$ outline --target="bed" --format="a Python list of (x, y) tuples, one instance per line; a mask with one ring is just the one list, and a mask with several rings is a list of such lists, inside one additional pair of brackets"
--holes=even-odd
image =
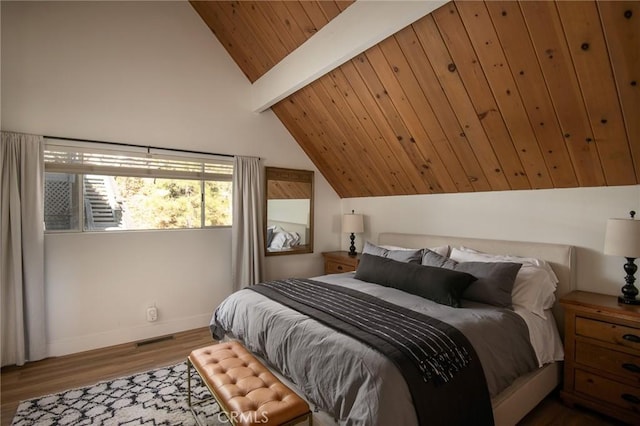
[[(412, 412), (413, 404), (404, 384), (402, 377), (382, 355), (358, 342), (352, 343), (349, 337), (336, 332), (317, 337), (314, 328), (304, 329), (302, 333), (314, 339), (300, 347), (284, 347), (292, 343), (284, 336), (295, 332), (295, 327), (308, 327), (313, 322), (299, 313), (268, 299), (252, 290), (242, 290), (224, 301), (216, 311), (211, 325), (214, 337), (221, 338), (221, 332), (231, 338), (240, 340), (266, 362), (281, 379), (316, 407), (314, 422), (321, 425), (344, 424), (417, 424), (416, 414)], [(556, 300), (574, 288), (573, 267), (573, 247), (564, 245), (393, 233), (384, 233), (379, 236), (378, 245), (406, 248), (465, 247), (482, 252), (542, 259), (548, 263), (557, 277)], [(554, 352), (542, 362), (505, 385), (502, 378), (495, 379), (492, 370), (487, 375), (488, 387), (500, 390), (491, 394), (491, 406), (495, 425), (510, 425), (516, 423), (558, 385), (561, 373), (557, 344)], [(562, 316), (556, 303), (549, 311), (543, 329), (533, 332), (532, 320), (524, 318), (533, 336), (542, 332), (551, 334), (548, 324), (555, 321), (562, 331)], [(360, 285), (351, 273), (314, 279), (348, 287)], [(314, 374), (314, 366), (330, 365), (332, 356), (347, 366), (333, 378), (319, 367)], [(361, 291), (384, 291), (385, 297), (402, 299), (406, 296), (394, 290), (380, 290), (377, 285), (365, 283)], [(346, 376), (361, 374), (357, 387), (341, 383)], [(428, 309), (442, 309), (446, 317), (451, 311), (431, 303)], [(277, 316), (263, 314), (263, 308), (278, 311)], [(252, 312), (253, 320), (242, 316), (243, 310)], [(279, 322), (286, 324), (284, 331), (276, 332)], [(537, 347), (531, 338), (538, 360), (542, 359)], [(371, 374), (372, 364), (381, 370)], [(342, 390), (333, 393), (327, 390), (331, 387)], [(333, 417), (343, 417), (342, 421), (336, 422)], [(558, 329), (553, 328), (559, 340)], [(312, 351), (307, 347), (316, 345)], [(306, 357), (314, 360), (307, 363)], [(333, 345), (341, 349), (332, 350)], [(350, 352), (343, 352), (347, 346)]]

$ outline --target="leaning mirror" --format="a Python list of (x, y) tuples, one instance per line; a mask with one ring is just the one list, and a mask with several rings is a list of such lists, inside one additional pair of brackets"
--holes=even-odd
[(277, 255), (307, 253), (313, 252), (313, 215), (314, 171), (266, 167), (266, 171), (265, 242), (265, 256)]

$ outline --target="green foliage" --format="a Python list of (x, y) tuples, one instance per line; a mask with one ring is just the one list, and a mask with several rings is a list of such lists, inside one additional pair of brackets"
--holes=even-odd
[[(115, 177), (123, 210), (124, 223), (127, 229), (165, 229), (200, 228), (202, 221), (202, 210), (201, 181), (195, 180), (140, 178), (136, 177)], [(225, 182), (205, 181), (204, 185), (205, 191), (204, 226), (222, 226), (231, 225), (231, 182)]]
[(205, 181), (205, 226), (229, 226), (232, 222), (232, 186), (231, 182)]

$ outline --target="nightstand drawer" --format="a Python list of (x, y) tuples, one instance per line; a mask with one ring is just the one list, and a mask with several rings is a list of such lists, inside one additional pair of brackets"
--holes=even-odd
[(603, 347), (583, 342), (576, 342), (575, 361), (580, 364), (621, 376), (629, 380), (636, 380), (640, 385), (640, 358), (631, 354), (607, 349)]
[(575, 328), (576, 335), (592, 338), (602, 341), (640, 350), (640, 329), (581, 317), (576, 317)]
[(334, 251), (332, 252), (323, 252), (325, 270), (325, 274), (330, 274), (350, 272), (355, 271), (359, 263), (360, 255), (351, 256), (345, 251)]
[(575, 390), (601, 401), (605, 401), (640, 415), (640, 389), (635, 387), (604, 378), (597, 375), (576, 369), (575, 374)]
[(335, 262), (328, 259), (325, 264), (325, 273), (329, 274), (338, 273), (351, 272), (357, 269), (352, 265), (348, 265), (341, 263)]

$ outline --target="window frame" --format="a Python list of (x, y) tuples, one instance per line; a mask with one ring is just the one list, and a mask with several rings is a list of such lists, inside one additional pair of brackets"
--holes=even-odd
[[(228, 228), (233, 225), (206, 225), (206, 182), (232, 182), (234, 171), (233, 160), (220, 155), (191, 152), (184, 153), (166, 148), (155, 148), (121, 144), (86, 141), (64, 140), (45, 137), (44, 156), (45, 173), (61, 173), (75, 175), (78, 182), (75, 189), (79, 202), (73, 208), (77, 209), (78, 227), (71, 229), (45, 229), (46, 233), (120, 232), (171, 231)], [(86, 229), (85, 218), (84, 195), (85, 179), (86, 175), (115, 176), (199, 181), (200, 193), (200, 223), (199, 227), (118, 229), (110, 230)], [(231, 185), (231, 199), (233, 196), (233, 189)]]

